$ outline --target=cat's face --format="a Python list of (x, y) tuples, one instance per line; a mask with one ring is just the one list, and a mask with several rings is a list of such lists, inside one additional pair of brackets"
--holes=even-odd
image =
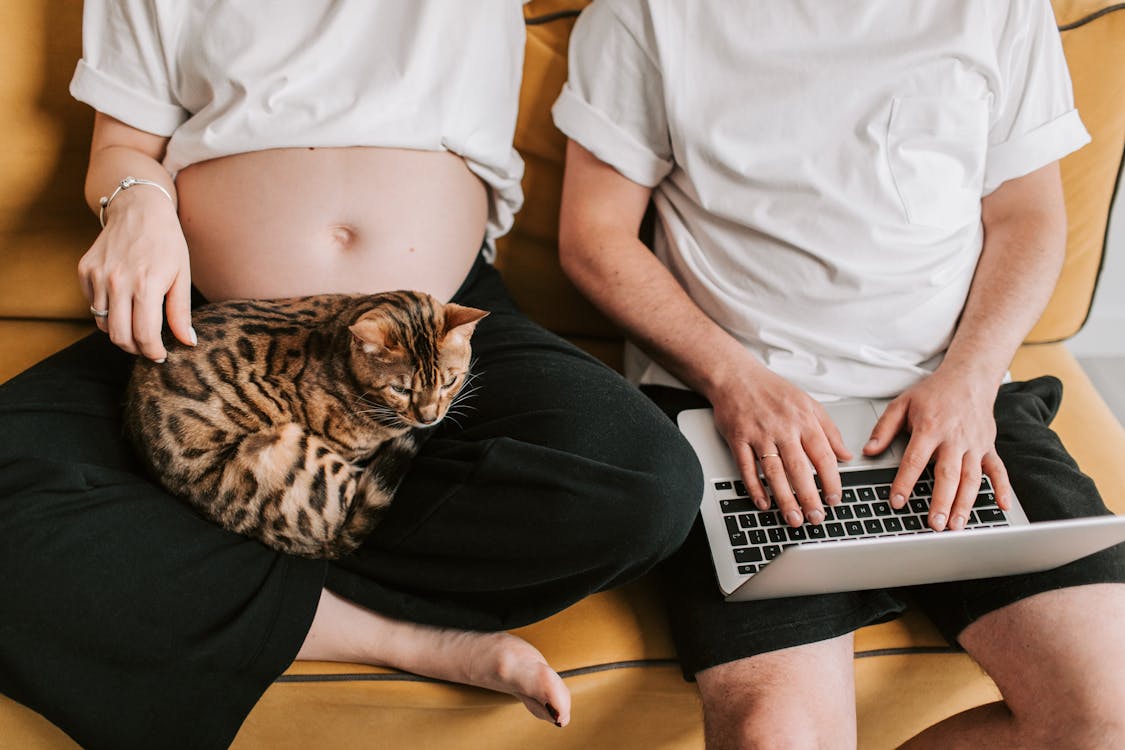
[(411, 293), (414, 298), (406, 305), (381, 306), (366, 313), (350, 328), (352, 335), (351, 362), (353, 373), (363, 389), (363, 399), (371, 408), (368, 412), (379, 422), (390, 425), (399, 424), (414, 427), (433, 427), (446, 415), (455, 398), (462, 390), (468, 377), (471, 357), (470, 339), (477, 323), (488, 312), (451, 303), (443, 304), (425, 295)]

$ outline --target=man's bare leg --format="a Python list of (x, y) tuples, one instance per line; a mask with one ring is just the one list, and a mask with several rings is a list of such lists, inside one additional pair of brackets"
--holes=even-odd
[(521, 700), (536, 717), (564, 726), (569, 722), (571, 703), (569, 691), (557, 673), (551, 669), (539, 651), (523, 640), (504, 632), (478, 632), (430, 627), (387, 618), (324, 590), (313, 623), (296, 658), (306, 660), (341, 661), (389, 667), (425, 676), (511, 694)]
[(746, 750), (757, 748), (843, 749), (856, 747), (855, 697), (853, 656), (854, 638), (849, 634), (829, 640), (768, 653), (716, 666), (700, 672), (696, 676), (704, 707), (707, 750)]
[(1100, 584), (1057, 590), (1030, 597), (984, 616), (966, 628), (958, 640), (996, 682), (1005, 701), (965, 711), (930, 728), (902, 746), (911, 750), (927, 748), (987, 750), (994, 748), (1104, 749), (1125, 747), (1125, 619), (1125, 584)]

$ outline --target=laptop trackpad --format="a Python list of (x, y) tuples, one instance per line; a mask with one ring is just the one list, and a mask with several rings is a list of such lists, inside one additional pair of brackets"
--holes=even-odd
[(901, 460), (905, 446), (905, 438), (900, 435), (884, 453), (874, 457), (864, 457), (863, 448), (870, 438), (873, 429), (883, 409), (889, 401), (862, 399), (847, 399), (825, 403), (824, 407), (842, 434), (845, 444), (854, 456), (853, 461), (841, 462), (841, 466), (862, 466), (877, 462), (884, 463), (890, 459)]

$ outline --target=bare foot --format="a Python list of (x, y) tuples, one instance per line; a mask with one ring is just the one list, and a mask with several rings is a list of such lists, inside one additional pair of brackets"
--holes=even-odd
[(311, 628), (296, 658), (306, 660), (349, 661), (393, 668), (429, 677), (510, 694), (521, 700), (532, 714), (561, 727), (569, 723), (571, 703), (569, 691), (559, 676), (547, 663), (539, 651), (525, 641), (508, 633), (464, 631), (420, 625), (387, 618), (324, 590)]

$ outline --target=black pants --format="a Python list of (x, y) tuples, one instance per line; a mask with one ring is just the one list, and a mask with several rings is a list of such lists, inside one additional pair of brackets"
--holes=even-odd
[(518, 314), (493, 268), (479, 261), (454, 299), (490, 311), (472, 337), (478, 386), (462, 415), (443, 421), (425, 445), (381, 525), (355, 555), (333, 563), (288, 557), (203, 520), (144, 476), (122, 436), (119, 403), (132, 360), (98, 332), (0, 387), (0, 691), (42, 713), (87, 748), (225, 748), (264, 689), (290, 663), (307, 633), (323, 586), (385, 615), (416, 622), (471, 629), (501, 629), (524, 625), (558, 611), (588, 594), (637, 578), (680, 546), (698, 508), (701, 478), (691, 451), (663, 415), (613, 371)]
[[(896, 617), (910, 602), (919, 605), (952, 644), (963, 629), (981, 616), (1034, 594), (1082, 584), (1125, 582), (1125, 545), (1119, 545), (1058, 568), (1031, 574), (953, 582), (890, 590), (870, 590), (729, 604), (720, 596), (702, 523), (698, 521), (682, 549), (662, 566), (673, 634), (686, 678), (691, 679), (702, 669), (758, 654), (834, 638), (867, 625)], [(996, 448), (1007, 470), (1016, 496), (1032, 522), (1109, 514), (1091, 479), (1082, 473), (1049, 426), (1061, 402), (1062, 385), (1055, 377), (1043, 377), (1029, 381), (1002, 385), (993, 408), (997, 426)], [(646, 386), (645, 390), (671, 418), (684, 409), (709, 406), (704, 398), (688, 391)]]

